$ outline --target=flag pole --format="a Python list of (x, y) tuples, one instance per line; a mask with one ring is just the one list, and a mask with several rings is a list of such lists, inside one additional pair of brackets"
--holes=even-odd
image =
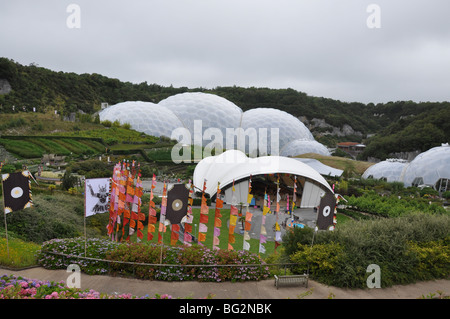
[(85, 190), (84, 199), (84, 219), (83, 217), (84, 221), (84, 231), (85, 243), (84, 247), (85, 257), (87, 257), (86, 255), (87, 247), (87, 243), (86, 226), (86, 194), (87, 196), (86, 189), (86, 178), (85, 181), (85, 187), (84, 192)]
[(86, 253), (87, 249), (87, 242), (86, 227), (86, 216), (84, 216), (84, 231), (85, 243), (84, 247), (85, 251), (85, 257), (87, 257)]
[[(9, 244), (7, 228), (6, 210), (4, 209), (4, 216), (5, 230), (6, 238), (7, 254), (8, 260), (10, 257), (9, 248)], [(2, 180), (2, 194), (4, 207), (5, 207), (4, 195), (4, 191), (3, 182)]]

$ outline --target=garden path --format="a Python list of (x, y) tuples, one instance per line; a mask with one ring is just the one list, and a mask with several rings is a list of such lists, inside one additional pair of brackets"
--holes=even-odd
[[(308, 288), (301, 286), (275, 288), (273, 279), (269, 280), (241, 282), (225, 282), (221, 283), (192, 281), (180, 282), (153, 281), (95, 275), (91, 276), (81, 273), (81, 289), (92, 289), (96, 291), (111, 294), (116, 294), (130, 293), (137, 296), (160, 294), (168, 294), (174, 297), (204, 298), (211, 294), (217, 299), (296, 299), (300, 298), (307, 299), (324, 299), (328, 298), (343, 299), (415, 299), (432, 294), (438, 295), (437, 291), (442, 291), (446, 297), (450, 295), (450, 280), (436, 280), (407, 285), (397, 285), (389, 288), (371, 289), (344, 289), (323, 285), (310, 279)], [(7, 274), (14, 274), (30, 279), (46, 280), (55, 282), (66, 281), (70, 274), (63, 270), (49, 270), (39, 267), (22, 270), (11, 270), (0, 268), (0, 275)]]

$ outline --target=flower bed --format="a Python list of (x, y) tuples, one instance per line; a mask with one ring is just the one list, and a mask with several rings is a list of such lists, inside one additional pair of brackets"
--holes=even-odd
[[(111, 267), (113, 273), (117, 275), (132, 276), (141, 279), (152, 279), (174, 281), (196, 280), (201, 281), (241, 281), (266, 279), (269, 275), (269, 269), (258, 256), (245, 251), (211, 250), (203, 246), (168, 247), (149, 244), (123, 244), (106, 256), (110, 260), (117, 260), (131, 262), (154, 264), (159, 264), (162, 255), (162, 264), (173, 264), (179, 266), (135, 266), (120, 264), (112, 264)], [(233, 265), (242, 264), (242, 267), (231, 266), (225, 267), (220, 265)], [(192, 267), (188, 265), (205, 265), (205, 267)], [(246, 264), (255, 264), (258, 266), (246, 266)]]
[(4, 275), (0, 277), (0, 299), (171, 299), (172, 297), (166, 294), (162, 295), (156, 294), (152, 298), (148, 295), (142, 296), (140, 297), (129, 294), (111, 295), (102, 293), (92, 290), (83, 290), (75, 288), (69, 288), (62, 282), (57, 283), (24, 278), (13, 275)]
[[(202, 281), (241, 281), (266, 279), (269, 275), (269, 269), (258, 256), (247, 251), (211, 250), (203, 246), (197, 246), (171, 247), (145, 243), (118, 243), (107, 240), (93, 239), (88, 239), (86, 256), (97, 259), (125, 262), (155, 264), (160, 264), (162, 259), (162, 264), (170, 264), (175, 266), (157, 266), (135, 265), (93, 260), (88, 260), (74, 257), (84, 257), (84, 238), (77, 238), (73, 239), (57, 239), (49, 241), (43, 244), (38, 260), (40, 265), (48, 269), (66, 269), (71, 264), (78, 264), (83, 272), (90, 274), (110, 274), (120, 276), (127, 276), (142, 279), (173, 281), (197, 280)], [(242, 264), (242, 267), (231, 266), (225, 267), (216, 265), (229, 265), (231, 264), (238, 265)], [(68, 257), (52, 254), (53, 253), (60, 253), (70, 256)], [(205, 267), (193, 267), (188, 265), (205, 265)], [(251, 264), (257, 266), (245, 266)]]
[[(45, 242), (42, 246), (41, 251), (38, 256), (38, 263), (45, 268), (50, 269), (66, 269), (71, 264), (75, 264), (79, 265), (83, 272), (89, 274), (105, 274), (108, 270), (108, 263), (100, 261), (95, 261), (77, 258), (75, 257), (85, 257), (100, 259), (106, 259), (106, 254), (120, 245), (119, 243), (95, 238), (89, 238), (86, 242), (86, 257), (85, 255), (85, 239), (80, 237), (78, 238), (62, 239), (55, 239)], [(68, 255), (68, 257), (47, 253), (47, 251), (50, 252)]]

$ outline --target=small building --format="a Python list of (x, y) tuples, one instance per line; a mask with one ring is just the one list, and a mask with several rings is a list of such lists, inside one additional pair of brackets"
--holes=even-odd
[(41, 164), (48, 166), (63, 166), (67, 164), (65, 161), (66, 156), (61, 156), (53, 154), (44, 154), (41, 160)]
[(363, 144), (356, 142), (341, 142), (337, 144), (337, 148), (338, 148), (351, 155), (351, 156), (355, 157), (364, 151), (366, 146)]

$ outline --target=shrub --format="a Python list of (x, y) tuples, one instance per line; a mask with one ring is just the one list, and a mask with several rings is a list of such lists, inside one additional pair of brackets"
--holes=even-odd
[[(317, 280), (326, 284), (340, 287), (365, 288), (368, 274), (365, 272), (369, 264), (378, 264), (381, 269), (381, 287), (412, 283), (418, 280), (427, 280), (435, 278), (445, 278), (450, 275), (449, 266), (449, 258), (450, 216), (442, 214), (434, 215), (415, 213), (387, 219), (376, 219), (365, 221), (350, 221), (337, 227), (333, 232), (320, 232), (316, 234), (312, 251), (310, 249), (311, 241), (306, 232), (295, 231), (290, 235), (283, 237), (286, 254), (301, 265), (295, 270), (302, 273), (309, 262), (311, 273)], [(297, 249), (290, 254), (295, 244)]]
[(421, 280), (429, 280), (437, 278), (447, 278), (450, 274), (450, 237), (443, 240), (420, 243), (412, 242), (408, 243), (411, 253), (415, 255), (417, 259), (416, 272), (416, 277)]
[[(117, 263), (111, 263), (111, 269), (115, 275), (134, 276), (141, 279), (150, 279), (176, 281), (194, 280), (205, 281), (235, 281), (256, 280), (267, 278), (269, 273), (268, 268), (264, 266), (258, 256), (245, 251), (211, 250), (205, 247), (196, 245), (180, 247), (172, 247), (149, 244), (144, 244), (133, 243), (129, 244), (123, 244), (113, 251), (108, 254), (107, 259), (129, 262), (133, 262), (155, 264), (159, 264), (162, 255), (162, 264), (173, 264), (178, 266), (168, 266), (164, 267), (156, 266), (135, 266)], [(243, 267), (210, 267), (214, 265), (225, 265), (227, 264), (243, 264)], [(181, 265), (208, 265), (208, 267), (178, 267)], [(245, 267), (244, 264), (261, 264), (261, 266)]]
[[(109, 270), (112, 275), (129, 276), (141, 279), (177, 281), (193, 280), (206, 281), (235, 281), (258, 280), (267, 278), (269, 274), (268, 268), (257, 256), (246, 251), (235, 251), (213, 250), (198, 245), (179, 247), (171, 247), (145, 243), (118, 243), (107, 240), (93, 239), (87, 239), (87, 252), (86, 256), (98, 259), (104, 259), (117, 262), (108, 262), (80, 259), (75, 257), (84, 257), (84, 237), (72, 239), (57, 239), (49, 241), (43, 244), (38, 260), (41, 266), (51, 269), (66, 269), (69, 264), (78, 264), (83, 272), (90, 274), (104, 274)], [(171, 264), (175, 266), (163, 266), (135, 265), (127, 263), (136, 263), (159, 264), (162, 255), (162, 264)], [(225, 265), (227, 264), (242, 264), (242, 267), (213, 267), (217, 265)], [(60, 256), (47, 252), (59, 253), (69, 255), (69, 257)], [(208, 267), (192, 267), (188, 265), (204, 265)], [(256, 264), (257, 266), (246, 267), (245, 264)]]
[(314, 231), (311, 227), (297, 228), (287, 231), (283, 237), (283, 244), (284, 250), (286, 255), (290, 256), (296, 252), (299, 244), (311, 245)]
[(106, 127), (110, 127), (112, 126), (112, 122), (108, 120), (105, 120), (101, 122), (102, 125)]
[(347, 205), (360, 211), (383, 216), (384, 217), (396, 217), (413, 212), (421, 212), (430, 214), (445, 213), (445, 209), (440, 205), (433, 203), (429, 204), (429, 201), (425, 199), (407, 198), (399, 198), (396, 196), (380, 196), (373, 192), (367, 193), (359, 197), (351, 196), (345, 198), (348, 200)]
[(332, 242), (327, 244), (319, 244), (311, 246), (312, 245), (299, 244), (296, 252), (291, 255), (291, 261), (299, 264), (293, 268), (293, 272), (301, 274), (306, 273), (308, 270), (311, 277), (318, 278), (325, 282), (333, 282), (333, 277), (336, 276), (335, 270), (337, 266), (339, 258), (342, 258), (343, 252), (343, 247), (337, 243)]
[[(76, 238), (66, 239), (55, 239), (45, 242), (42, 246), (40, 254), (38, 256), (38, 263), (43, 267), (47, 269), (65, 269), (71, 264), (75, 264), (79, 265), (82, 271), (88, 274), (106, 274), (108, 267), (108, 263), (99, 261), (82, 259), (75, 257), (89, 257), (99, 259), (105, 259), (108, 252), (109, 252), (119, 245), (118, 243), (108, 240), (104, 240), (93, 238), (88, 238), (86, 241), (86, 256), (85, 253), (85, 239), (81, 237)], [(53, 253), (59, 253), (68, 255), (68, 257), (52, 254)]]

